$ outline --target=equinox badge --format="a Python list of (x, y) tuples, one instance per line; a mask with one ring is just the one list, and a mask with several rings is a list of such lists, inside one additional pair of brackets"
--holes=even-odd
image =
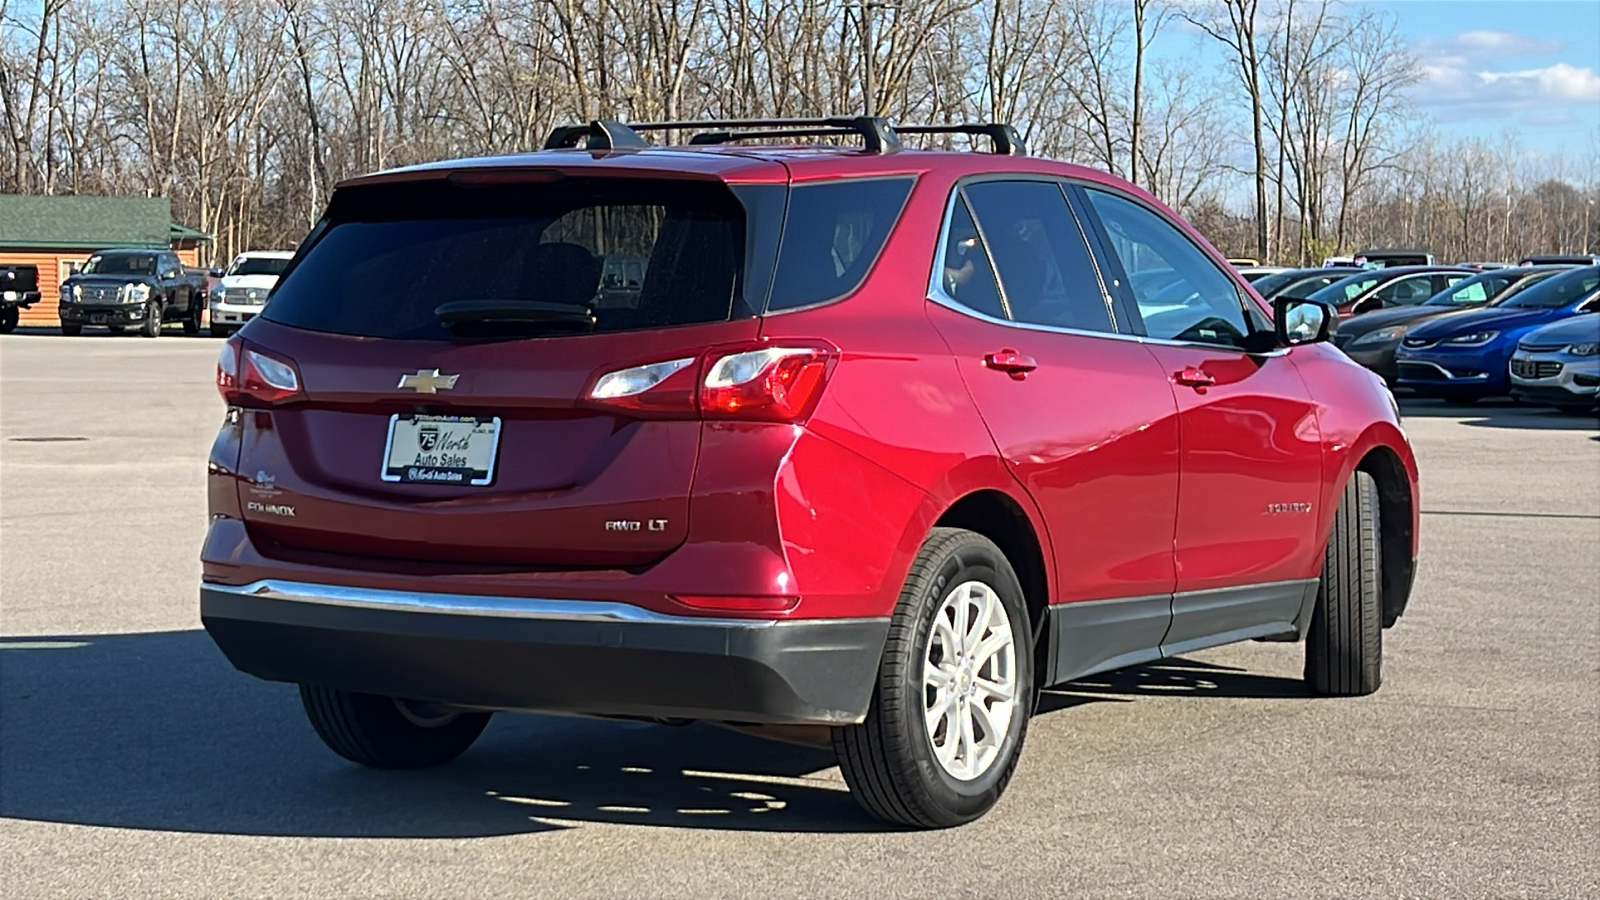
[(401, 375), (397, 388), (410, 388), (419, 393), (433, 394), (442, 389), (446, 390), (453, 389), (459, 377), (458, 374), (443, 375), (436, 369), (426, 370), (419, 369), (416, 373)]

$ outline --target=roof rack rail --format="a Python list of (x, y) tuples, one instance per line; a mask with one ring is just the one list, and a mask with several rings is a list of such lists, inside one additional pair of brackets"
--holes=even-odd
[(593, 149), (635, 148), (649, 146), (638, 133), (642, 131), (682, 130), (696, 132), (690, 140), (691, 144), (718, 144), (748, 139), (842, 135), (860, 135), (868, 152), (890, 152), (899, 149), (900, 143), (887, 119), (876, 117), (845, 117), (742, 119), (682, 121), (623, 124), (610, 120), (596, 120), (586, 125), (568, 125), (555, 127), (545, 142), (544, 149), (558, 149), (575, 147), (586, 139), (586, 148)]
[(880, 153), (897, 151), (902, 146), (898, 134), (964, 134), (989, 136), (994, 153), (1006, 155), (1025, 155), (1026, 148), (1018, 132), (1009, 124), (999, 123), (894, 126), (887, 118), (869, 116), (703, 120), (625, 124), (609, 119), (596, 119), (587, 124), (557, 126), (547, 138), (542, 149), (576, 148), (581, 141), (586, 148), (597, 150), (630, 148), (637, 149), (651, 146), (639, 132), (674, 130), (694, 132), (689, 144), (708, 145), (755, 139), (855, 135), (861, 137), (868, 152)]
[(651, 146), (632, 127), (611, 119), (596, 119), (587, 124), (558, 126), (553, 129), (542, 148), (546, 150), (576, 147), (580, 140), (587, 139), (586, 146), (590, 149), (641, 149)]
[(992, 122), (990, 123), (934, 125), (896, 125), (895, 130), (902, 134), (953, 134), (982, 135), (991, 138), (994, 153), (1002, 155), (1026, 155), (1027, 151), (1024, 142), (1014, 127), (1006, 123)]

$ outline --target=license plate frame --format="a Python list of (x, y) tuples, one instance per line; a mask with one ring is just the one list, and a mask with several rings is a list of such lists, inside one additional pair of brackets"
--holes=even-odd
[[(397, 413), (390, 416), (380, 471), (381, 480), (391, 483), (483, 487), (493, 485), (497, 474), (498, 451), (502, 430), (502, 420), (497, 416), (434, 415), (417, 413)], [(448, 465), (457, 459), (451, 454), (459, 450), (461, 464)], [(423, 454), (430, 454), (431, 462), (424, 462)], [(486, 449), (479, 445), (479, 440), (487, 444)]]

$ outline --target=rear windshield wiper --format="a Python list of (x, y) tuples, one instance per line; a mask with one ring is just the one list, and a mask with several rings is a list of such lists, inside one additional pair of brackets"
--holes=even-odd
[(527, 333), (548, 330), (587, 330), (594, 327), (596, 320), (593, 311), (582, 305), (491, 299), (475, 299), (447, 302), (437, 307), (434, 312), (441, 324), (454, 333), (473, 336), (507, 332)]

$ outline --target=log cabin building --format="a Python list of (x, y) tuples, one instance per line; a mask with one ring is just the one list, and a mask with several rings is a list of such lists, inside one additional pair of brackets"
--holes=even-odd
[(41, 302), (21, 311), (20, 325), (54, 325), (58, 323), (57, 310), (60, 283), (76, 271), (91, 254), (102, 249), (129, 247), (174, 250), (186, 266), (198, 266), (209, 259), (212, 236), (173, 222), (169, 198), (78, 196), (43, 196), (0, 194), (0, 264), (30, 264), (38, 267)]

